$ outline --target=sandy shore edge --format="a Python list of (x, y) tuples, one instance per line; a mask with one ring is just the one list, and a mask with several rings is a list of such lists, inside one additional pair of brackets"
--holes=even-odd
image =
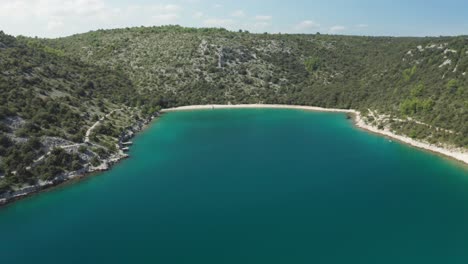
[(362, 118), (361, 113), (358, 111), (350, 109), (346, 109), (326, 108), (310, 106), (288, 105), (266, 104), (250, 104), (228, 105), (218, 105), (195, 105), (164, 109), (160, 112), (166, 113), (168, 112), (183, 111), (198, 110), (221, 109), (250, 108), (259, 108), (282, 109), (296, 109), (312, 111), (348, 113), (353, 114), (355, 117), (354, 121), (356, 126), (367, 131), (388, 137), (418, 148), (440, 154), (444, 156), (449, 157), (464, 163), (468, 165), (468, 151), (458, 148), (441, 147), (424, 142), (415, 140), (411, 138), (393, 133), (392, 131), (378, 129), (377, 127), (366, 124)]

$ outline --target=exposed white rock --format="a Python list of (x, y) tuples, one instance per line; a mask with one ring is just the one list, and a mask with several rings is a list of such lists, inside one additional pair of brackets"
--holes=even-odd
[(448, 45), (448, 43), (444, 43), (439, 45), (435, 44), (431, 44), (426, 46), (427, 49), (442, 49)]
[(447, 65), (451, 65), (452, 61), (449, 59), (446, 60), (438, 67), (441, 68)]
[(417, 49), (421, 52), (425, 51), (424, 50), (424, 48), (420, 45), (416, 47), (418, 48)]
[(42, 137), (41, 142), (43, 144), (44, 148), (44, 152), (48, 152), (57, 147), (71, 145), (75, 144), (75, 143), (65, 139), (57, 137), (53, 137), (46, 136)]
[(452, 49), (445, 49), (444, 52), (444, 54), (451, 53), (457, 53), (457, 51)]
[(16, 130), (22, 127), (26, 122), (24, 119), (18, 116), (14, 116), (12, 117), (6, 117), (4, 120), (5, 124), (11, 128), (11, 129)]
[(204, 55), (204, 54), (208, 49), (208, 42), (204, 39), (203, 39), (200, 44), (199, 47), (199, 53), (203, 55)]

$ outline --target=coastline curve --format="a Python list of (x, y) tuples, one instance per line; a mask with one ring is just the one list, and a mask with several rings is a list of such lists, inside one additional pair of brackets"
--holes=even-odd
[(310, 111), (325, 112), (331, 112), (346, 113), (354, 115), (354, 122), (357, 127), (369, 132), (388, 137), (414, 147), (435, 153), (458, 161), (468, 165), (468, 150), (460, 148), (445, 146), (439, 146), (410, 138), (406, 136), (397, 134), (392, 131), (384, 129), (379, 129), (378, 127), (366, 124), (362, 116), (361, 112), (353, 109), (347, 109), (327, 108), (311, 106), (290, 105), (272, 104), (249, 104), (227, 105), (212, 104), (208, 105), (194, 105), (171, 108), (160, 110), (164, 113), (179, 111), (201, 110), (220, 109), (231, 109), (254, 108), (286, 109), (294, 109)]

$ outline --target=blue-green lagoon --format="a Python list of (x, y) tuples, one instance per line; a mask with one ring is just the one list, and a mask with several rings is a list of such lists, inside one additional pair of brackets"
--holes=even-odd
[(356, 263), (363, 264), (468, 263), (468, 169), (459, 163), (356, 129), (344, 114), (278, 109), (224, 109), (167, 113), (136, 138), (130, 153), (132, 158), (124, 161), (108, 172), (31, 197), (0, 209), (0, 263), (204, 263), (256, 263)]

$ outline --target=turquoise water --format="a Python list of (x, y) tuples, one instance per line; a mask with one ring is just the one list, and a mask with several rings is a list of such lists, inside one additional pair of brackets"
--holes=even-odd
[(0, 263), (273, 263), (393, 263), (464, 263), (468, 263), (468, 169), (457, 163), (359, 130), (342, 114), (318, 113), (293, 110), (242, 109), (170, 113), (166, 115), (135, 139), (131, 152), (132, 158), (121, 163), (109, 172), (26, 199), (0, 210)]

